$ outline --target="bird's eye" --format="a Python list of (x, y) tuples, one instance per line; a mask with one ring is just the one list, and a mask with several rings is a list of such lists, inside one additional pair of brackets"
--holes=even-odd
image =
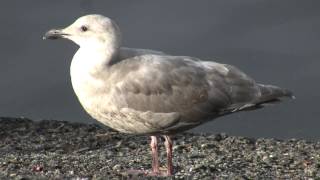
[(81, 31), (86, 32), (88, 29), (88, 27), (83, 25), (82, 27), (81, 25)]

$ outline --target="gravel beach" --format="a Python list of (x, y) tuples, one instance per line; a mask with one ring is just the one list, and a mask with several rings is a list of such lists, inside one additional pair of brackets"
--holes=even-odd
[[(224, 134), (205, 134), (183, 133), (174, 137), (174, 155), (175, 175), (171, 177), (147, 177), (143, 175), (134, 175), (126, 173), (131, 169), (151, 169), (151, 157), (149, 149), (149, 138), (145, 136), (137, 136), (122, 134), (95, 124), (84, 124), (50, 120), (34, 121), (24, 118), (0, 118), (0, 179), (275, 179), (304, 179), (308, 178), (315, 179), (320, 179), (320, 142), (308, 142), (304, 140), (295, 140), (256, 139), (241, 137), (235, 137)], [(160, 150), (161, 164), (165, 166), (165, 150), (161, 142)]]

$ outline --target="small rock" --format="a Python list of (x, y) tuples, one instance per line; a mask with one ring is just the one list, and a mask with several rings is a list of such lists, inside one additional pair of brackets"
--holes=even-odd
[(117, 164), (111, 168), (113, 169), (112, 170), (116, 171), (120, 171), (121, 169), (121, 165)]

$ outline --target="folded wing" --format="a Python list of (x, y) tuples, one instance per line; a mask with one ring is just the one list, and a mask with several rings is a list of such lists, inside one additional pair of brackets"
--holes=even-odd
[[(111, 90), (113, 98), (119, 108), (129, 109), (143, 114), (147, 113), (151, 113), (154, 117), (145, 118), (145, 121), (152, 122), (152, 119), (157, 119), (158, 123), (161, 121), (163, 131), (168, 131), (180, 129), (187, 129), (219, 116), (245, 109), (256, 105), (285, 94), (278, 93), (275, 97), (268, 94), (268, 99), (264, 96), (268, 91), (248, 76), (233, 66), (206, 61), (200, 61), (194, 58), (182, 56), (154, 55), (143, 55), (126, 59), (116, 64), (110, 69), (110, 73), (108, 81), (112, 84)], [(165, 116), (166, 112), (169, 116), (174, 114), (174, 118), (169, 118)], [(157, 113), (161, 114), (160, 118), (156, 118)], [(121, 71), (116, 71), (115, 69), (121, 69)], [(258, 100), (263, 98), (263, 101)]]

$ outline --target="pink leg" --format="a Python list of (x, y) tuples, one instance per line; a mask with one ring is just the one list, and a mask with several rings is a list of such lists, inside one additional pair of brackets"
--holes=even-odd
[(170, 137), (171, 136), (165, 135), (164, 136), (165, 140), (165, 144), (167, 155), (167, 175), (169, 176), (173, 175), (173, 170), (172, 155), (172, 141)]
[(158, 147), (157, 136), (149, 136), (151, 137), (151, 141), (150, 145), (152, 152), (152, 172), (143, 170), (129, 170), (128, 173), (131, 174), (138, 174), (142, 173), (149, 176), (166, 176), (170, 175), (170, 177), (173, 173), (172, 156), (172, 142), (170, 138), (170, 137), (165, 135), (164, 137), (165, 139), (165, 143), (167, 154), (167, 172), (160, 171), (159, 161), (158, 154)]
[(159, 168), (158, 150), (158, 148), (157, 137), (155, 136), (151, 136), (151, 142), (150, 144), (152, 152), (152, 170), (155, 175), (159, 174), (160, 173)]

